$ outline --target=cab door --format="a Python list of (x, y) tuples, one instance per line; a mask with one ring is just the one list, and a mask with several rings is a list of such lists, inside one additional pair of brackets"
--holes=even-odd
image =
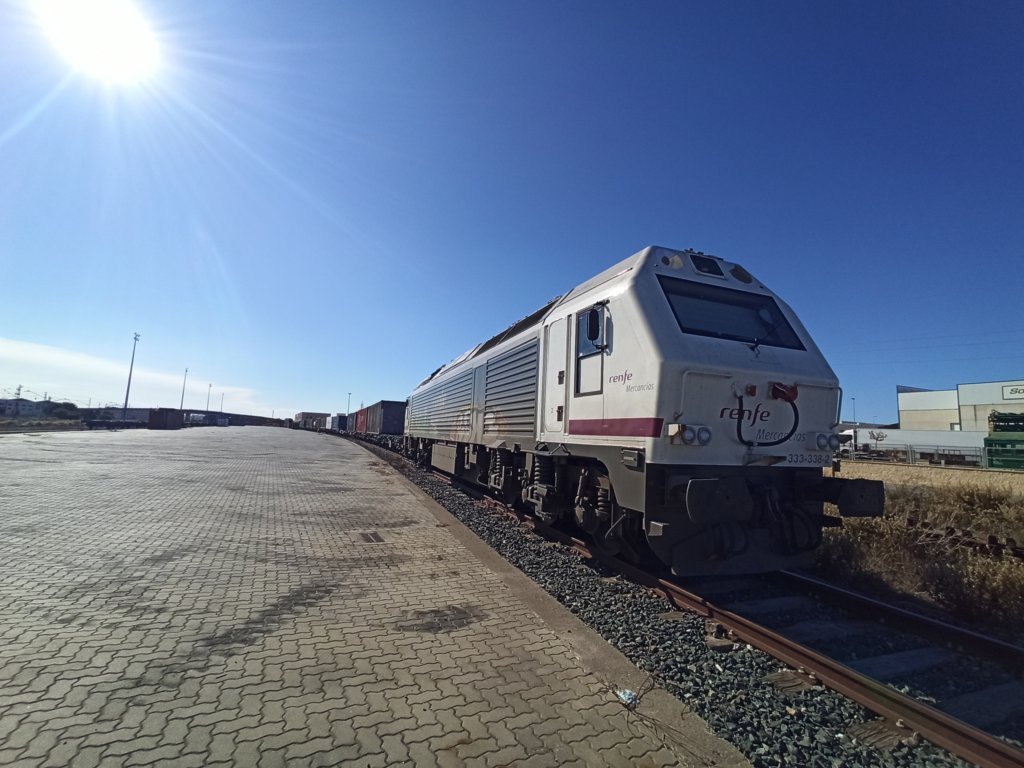
[(544, 371), (544, 401), (542, 421), (542, 432), (552, 436), (564, 435), (567, 418), (566, 407), (566, 383), (568, 376), (569, 325), (566, 318), (559, 318), (545, 328), (544, 346), (545, 350)]
[(569, 408), (573, 419), (567, 421), (567, 433), (579, 435), (605, 435), (604, 414), (604, 377), (605, 359), (608, 347), (605, 337), (606, 308), (602, 305), (596, 305), (573, 314), (571, 329), (572, 339), (570, 344), (572, 356), (572, 392)]

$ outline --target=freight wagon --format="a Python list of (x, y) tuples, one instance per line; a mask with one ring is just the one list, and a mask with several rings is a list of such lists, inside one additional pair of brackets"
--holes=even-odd
[(399, 435), (404, 433), (406, 405), (405, 401), (381, 401), (357, 411), (355, 415), (353, 431), (363, 433), (393, 435)]

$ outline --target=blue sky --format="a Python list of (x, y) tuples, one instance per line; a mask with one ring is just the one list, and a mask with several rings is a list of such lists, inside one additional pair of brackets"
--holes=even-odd
[(160, 41), (163, 64), (148, 83), (115, 89), (74, 71), (44, 36), (28, 3), (7, 1), (0, 11), (0, 396), (17, 386), (83, 401), (122, 401), (133, 332), (140, 332), (132, 404), (176, 405), (185, 367), (190, 368), (186, 405), (216, 405), (268, 414), (345, 408), (405, 396), (427, 373), (572, 286), (648, 244), (693, 247), (743, 264), (793, 306), (833, 365), (861, 420), (895, 420), (897, 383), (933, 388), (1024, 376), (1024, 265), (1024, 3), (748, 2), (207, 2), (139, 2)]

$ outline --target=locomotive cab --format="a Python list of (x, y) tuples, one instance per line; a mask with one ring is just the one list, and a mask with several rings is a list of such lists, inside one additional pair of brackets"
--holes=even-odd
[(652, 247), (585, 284), (563, 299), (544, 321), (545, 405), (539, 437), (543, 445), (559, 442), (571, 453), (584, 451), (600, 464), (595, 472), (611, 487), (610, 512), (595, 524), (604, 543), (634, 549), (643, 542), (677, 574), (758, 572), (796, 566), (811, 560), (824, 526), (841, 522), (823, 514), (825, 501), (837, 504), (842, 515), (881, 515), (883, 496), (881, 483), (824, 478), (823, 472), (838, 445), (837, 427), (840, 390), (834, 373), (793, 311), (741, 266), (701, 253)]

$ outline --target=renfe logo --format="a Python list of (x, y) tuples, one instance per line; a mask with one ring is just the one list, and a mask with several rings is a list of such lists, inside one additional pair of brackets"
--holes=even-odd
[(744, 409), (723, 407), (720, 412), (720, 419), (726, 418), (737, 421), (749, 421), (752, 426), (759, 421), (764, 422), (770, 418), (770, 410), (763, 410), (760, 402), (753, 410), (745, 408)]
[(612, 384), (617, 383), (625, 384), (633, 379), (633, 375), (627, 368), (623, 373), (609, 376), (608, 382)]

